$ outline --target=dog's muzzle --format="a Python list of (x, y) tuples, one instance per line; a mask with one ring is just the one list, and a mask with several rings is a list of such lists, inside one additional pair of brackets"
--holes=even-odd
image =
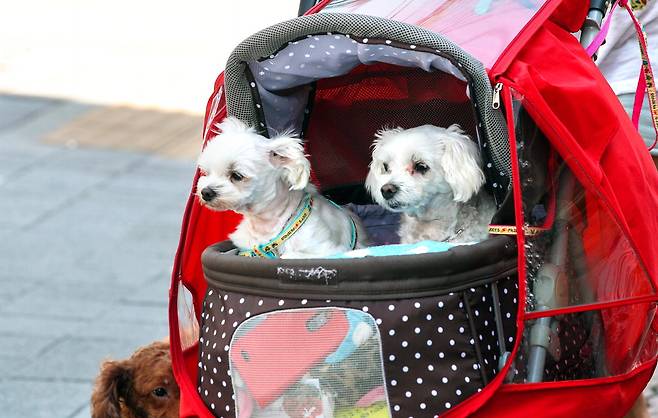
[(389, 200), (395, 196), (395, 194), (399, 191), (398, 187), (393, 184), (389, 183), (383, 185), (380, 190), (382, 195), (384, 199)]
[(204, 201), (209, 202), (213, 200), (218, 195), (216, 191), (209, 187), (206, 187), (201, 190), (201, 196)]

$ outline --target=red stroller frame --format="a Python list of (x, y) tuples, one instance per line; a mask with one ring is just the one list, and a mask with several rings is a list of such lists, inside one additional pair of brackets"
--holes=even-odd
[[(510, 229), (524, 232), (516, 234), (518, 291), (514, 338), (498, 372), (481, 390), (441, 411), (441, 416), (507, 416), (563, 417), (568, 416), (621, 417), (629, 409), (652, 375), (658, 351), (655, 318), (658, 241), (650, 235), (658, 228), (658, 174), (632, 125), (611, 89), (572, 34), (581, 27), (589, 6), (586, 1), (547, 0), (486, 70), (493, 86), (493, 102), (501, 103), (506, 123), (510, 161), (509, 174), (496, 156), (490, 157), (493, 164), (510, 183), (509, 193), (501, 187), (500, 195), (498, 220)], [(181, 416), (232, 416), (234, 409), (213, 413), (205, 397), (199, 395), (197, 376), (200, 348), (179, 323), (179, 305), (184, 302), (184, 288), (192, 294), (193, 323), (204, 319), (204, 299), (209, 294), (200, 255), (208, 246), (226, 238), (240, 219), (233, 213), (209, 213), (194, 200), (197, 172), (184, 217), (179, 248), (174, 264), (170, 301), (170, 333), (174, 371), (181, 388)], [(226, 86), (223, 72), (218, 78), (207, 106), (204, 140), (213, 138), (213, 126), (227, 116)], [(317, 81), (316, 99), (320, 109), (331, 109), (331, 100), (340, 101), (340, 95), (330, 96), (332, 88), (340, 87), (342, 78)], [(323, 185), (340, 186), (338, 178), (320, 167), (315, 176)], [(364, 177), (364, 170), (346, 168), (349, 181), (357, 182)], [(309, 138), (314, 136), (315, 124), (322, 116), (304, 125)], [(330, 2), (322, 2), (309, 12), (317, 13)], [(358, 78), (359, 67), (343, 77)], [(476, 132), (486, 140), (496, 134)], [(433, 416), (436, 412), (427, 409), (427, 416)], [(353, 158), (343, 149), (346, 159)], [(413, 75), (403, 75), (411, 82)]]

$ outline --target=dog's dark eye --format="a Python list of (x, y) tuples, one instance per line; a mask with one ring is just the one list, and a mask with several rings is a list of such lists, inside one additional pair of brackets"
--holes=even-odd
[(389, 171), (389, 167), (387, 163), (382, 163), (382, 168), (384, 173), (388, 173)]
[(429, 166), (422, 162), (416, 162), (414, 165), (414, 171), (420, 173), (420, 174), (424, 174), (429, 170)]
[(157, 397), (164, 397), (168, 395), (168, 394), (167, 390), (163, 387), (159, 387), (155, 389), (151, 392)]
[(230, 175), (230, 179), (235, 182), (239, 182), (243, 180), (244, 178), (244, 176), (237, 172), (233, 171)]

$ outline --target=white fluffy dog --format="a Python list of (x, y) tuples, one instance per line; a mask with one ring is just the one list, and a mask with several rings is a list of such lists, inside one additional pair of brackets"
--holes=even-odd
[(426, 125), (409, 129), (398, 128), (379, 131), (376, 136), (369, 173), (366, 180), (366, 187), (377, 203), (392, 211), (402, 213), (399, 235), (402, 243), (412, 243), (424, 240), (431, 240), (455, 243), (467, 243), (479, 241), (488, 238), (488, 226), (495, 211), (495, 204), (489, 195), (480, 190), (485, 181), (478, 147), (456, 124), (447, 128)]
[(267, 139), (236, 118), (228, 117), (218, 127), (221, 133), (208, 144), (198, 159), (198, 165), (202, 175), (197, 182), (196, 193), (201, 203), (214, 210), (232, 210), (243, 215), (243, 220), (229, 237), (244, 255), (289, 258), (306, 258), (321, 257), (358, 248), (364, 240), (364, 233), (349, 212), (340, 208), (319, 194), (310, 181), (310, 163), (305, 155), (301, 139), (295, 138), (288, 132), (271, 139)]

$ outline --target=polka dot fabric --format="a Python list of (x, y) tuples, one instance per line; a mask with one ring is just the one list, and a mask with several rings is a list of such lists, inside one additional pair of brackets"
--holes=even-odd
[[(544, 369), (543, 381), (560, 381), (586, 379), (601, 377), (610, 375), (605, 366), (604, 353), (597, 348), (601, 346), (600, 340), (603, 336), (600, 314), (597, 310), (556, 316), (552, 322), (553, 332), (550, 336), (555, 337), (549, 349)], [(526, 324), (524, 336), (515, 364), (520, 368), (515, 372), (514, 383), (527, 383), (527, 371), (525, 367), (528, 361), (529, 353), (528, 338), (534, 321), (530, 321)]]
[[(468, 289), (465, 293), (465, 297), (469, 304), (476, 332), (475, 338), (479, 342), (479, 346), (482, 351), (483, 365), (483, 377), (487, 383), (495, 376), (498, 370), (498, 364), (501, 353), (511, 352), (514, 345), (514, 338), (516, 334), (516, 311), (518, 304), (518, 284), (515, 276), (499, 281), (495, 287), (490, 284), (480, 287)], [(499, 335), (496, 328), (496, 313), (494, 309), (493, 292), (497, 291), (500, 304), (500, 314), (503, 333)], [(501, 351), (501, 341), (505, 343)]]
[[(491, 302), (491, 284), (435, 296), (394, 300), (358, 301), (344, 301), (272, 298), (225, 291), (210, 284), (203, 305), (200, 342), (198, 391), (210, 410), (218, 417), (235, 417), (235, 398), (228, 359), (233, 334), (240, 324), (250, 318), (268, 312), (319, 307), (336, 307), (360, 310), (372, 316), (379, 329), (387, 395), (392, 417), (425, 417), (443, 413), (483, 388), (494, 375), (498, 349), (495, 334), (496, 327), (493, 314), (489, 309)], [(505, 295), (515, 295), (515, 277), (507, 277), (498, 282), (502, 302)], [(515, 308), (502, 309), (506, 332), (512, 336)], [(361, 372), (347, 367), (341, 372), (340, 382), (348, 386), (354, 379), (350, 376)]]

